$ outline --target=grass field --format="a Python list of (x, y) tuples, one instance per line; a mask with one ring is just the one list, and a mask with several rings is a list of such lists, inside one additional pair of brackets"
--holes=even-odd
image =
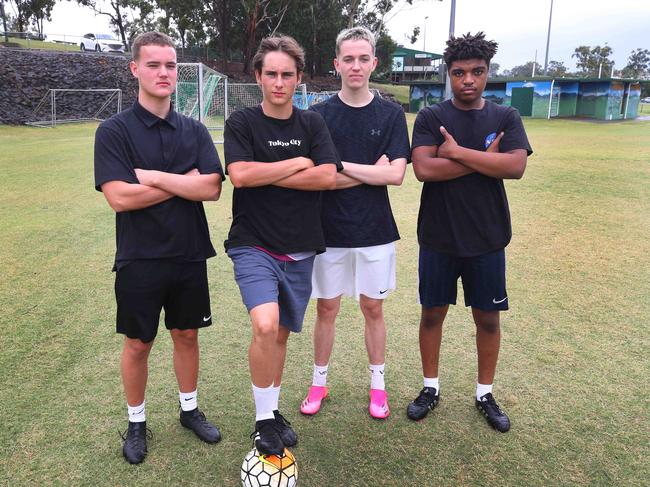
[[(297, 410), (311, 378), (313, 306), (308, 311), (304, 332), (291, 338), (280, 406), (301, 437), (296, 449), (301, 486), (512, 485), (648, 485), (650, 450), (649, 349), (650, 267), (650, 122), (593, 123), (564, 120), (525, 120), (534, 152), (523, 180), (507, 182), (515, 236), (507, 251), (511, 310), (503, 315), (503, 342), (495, 393), (514, 424), (509, 434), (498, 434), (489, 428), (473, 406), (476, 361), (471, 313), (460, 305), (449, 311), (443, 343), (441, 370), (442, 404), (425, 420), (415, 424), (405, 417), (405, 407), (422, 386), (417, 342), (417, 246), (415, 228), (420, 186), (409, 169), (404, 185), (390, 192), (402, 238), (398, 245), (398, 289), (385, 304), (388, 326), (387, 383), (393, 414), (386, 422), (371, 421), (367, 412), (368, 376), (360, 315), (354, 301), (344, 300), (330, 373), (331, 399), (315, 418), (301, 417)], [(226, 183), (221, 202), (206, 204), (213, 240), (220, 254), (209, 262), (214, 325), (203, 332), (199, 404), (221, 428), (224, 440), (216, 446), (203, 445), (178, 423), (177, 390), (172, 370), (170, 340), (162, 328), (152, 355), (147, 399), (148, 423), (154, 434), (145, 464), (135, 467), (122, 460), (119, 432), (127, 425), (118, 367), (121, 338), (114, 333), (113, 276), (110, 271), (114, 248), (114, 216), (101, 195), (93, 190), (93, 124), (43, 129), (0, 126), (0, 210), (0, 322), (0, 416), (0, 483), (7, 485), (239, 485), (239, 463), (250, 448), (253, 413), (246, 353), (251, 331), (222, 244), (230, 223), (231, 186)]]
[(370, 87), (374, 89), (378, 89), (392, 94), (399, 103), (404, 104), (409, 104), (409, 86), (403, 85), (398, 85), (379, 83), (370, 83)]
[[(33, 49), (58, 50), (61, 51), (79, 51), (79, 43), (72, 44), (60, 42), (50, 42), (31, 39), (21, 39), (13, 37), (10, 37), (10, 44), (17, 44), (20, 48)], [(4, 37), (0, 38), (4, 40)]]

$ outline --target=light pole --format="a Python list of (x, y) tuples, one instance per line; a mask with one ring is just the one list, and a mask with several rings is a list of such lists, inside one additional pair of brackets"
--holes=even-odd
[(424, 20), (423, 39), (423, 51), (426, 52), (426, 36), (427, 22), (426, 22), (429, 17), (430, 16), (425, 16)]
[(0, 13), (2, 17), (3, 25), (3, 30), (5, 39), (5, 43), (9, 42), (7, 30), (6, 19), (4, 7), (4, 1), (0, 0)]
[[(456, 0), (451, 0), (450, 22), (449, 31), (449, 40), (454, 36), (455, 26), (455, 14)], [(449, 77), (448, 74), (448, 66), (445, 66), (445, 100), (451, 99), (452, 95)]]
[(548, 57), (550, 40), (551, 24), (552, 20), (553, 0), (551, 0), (551, 5), (550, 9), (549, 20), (547, 36), (546, 50), (545, 57), (544, 72), (544, 76), (547, 76), (548, 61)]

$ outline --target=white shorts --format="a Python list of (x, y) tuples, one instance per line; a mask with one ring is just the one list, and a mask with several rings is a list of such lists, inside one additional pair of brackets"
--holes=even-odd
[(360, 294), (376, 299), (384, 299), (396, 286), (396, 261), (395, 242), (369, 247), (351, 248), (345, 248), (327, 247), (326, 252), (316, 256), (314, 263), (312, 277), (312, 298), (332, 299), (341, 295), (354, 296), (358, 301)]

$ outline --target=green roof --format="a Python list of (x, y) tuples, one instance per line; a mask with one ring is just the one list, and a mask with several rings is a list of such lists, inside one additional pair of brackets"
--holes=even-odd
[(443, 56), (440, 54), (424, 51), (406, 48), (399, 45), (394, 51), (393, 56), (402, 56), (415, 57), (416, 54), (425, 54), (427, 58), (432, 59), (441, 59)]

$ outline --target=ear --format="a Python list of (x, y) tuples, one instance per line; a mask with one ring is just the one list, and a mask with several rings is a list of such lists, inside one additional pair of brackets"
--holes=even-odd
[(255, 76), (257, 84), (261, 84), (261, 72), (256, 70), (255, 72)]
[(302, 80), (302, 77), (303, 73), (301, 72), (297, 72), (297, 81), (296, 85), (301, 84)]
[(373, 62), (372, 71), (374, 71), (375, 70), (378, 64), (378, 58), (376, 56), (373, 58)]
[(333, 60), (333, 64), (336, 72), (338, 74), (340, 72), (339, 69), (339, 62), (337, 57), (336, 56)]
[(132, 74), (135, 78), (138, 78), (138, 67), (135, 61), (133, 61), (133, 60), (129, 62), (129, 66)]

